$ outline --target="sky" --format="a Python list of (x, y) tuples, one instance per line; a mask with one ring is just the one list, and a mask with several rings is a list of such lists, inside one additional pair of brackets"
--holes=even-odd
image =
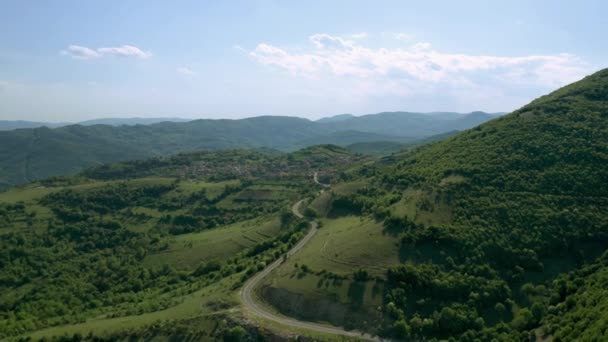
[(363, 114), (390, 111), (430, 112), (439, 111), (469, 111), (509, 112), (548, 92), (607, 66), (608, 1), (596, 1), (466, 1), (254, 1), (48, 1), (0, 0), (0, 120), (75, 121), (104, 117), (238, 118), (262, 115), (289, 115), (313, 119), (342, 113)]

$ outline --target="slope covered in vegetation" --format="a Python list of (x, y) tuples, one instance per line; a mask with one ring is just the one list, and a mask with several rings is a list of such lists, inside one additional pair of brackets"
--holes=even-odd
[[(297, 254), (285, 261), (257, 290), (259, 297), (285, 314), (356, 328), (400, 340), (458, 339), (463, 341), (488, 340), (601, 340), (607, 337), (606, 297), (608, 226), (608, 169), (608, 69), (542, 97), (510, 114), (448, 138), (375, 161), (358, 156), (334, 145), (316, 146), (285, 155), (271, 150), (191, 153), (94, 167), (75, 177), (59, 177), (8, 191), (0, 195), (0, 223), (2, 235), (0, 328), (8, 336), (52, 326), (67, 327), (39, 334), (47, 337), (61, 331), (92, 331), (102, 326), (132, 322), (135, 315), (167, 321), (169, 312), (180, 318), (221, 313), (235, 304), (233, 293), (246, 278), (280, 255), (302, 235), (305, 224), (284, 211), (291, 202), (317, 194), (311, 176), (316, 170), (322, 182), (332, 181), (332, 188), (310, 201), (306, 216), (323, 215), (318, 234)], [(191, 296), (204, 297), (205, 309), (188, 307), (189, 315), (179, 313)], [(157, 325), (137, 320), (139, 325), (154, 330)]]
[[(372, 215), (383, 220), (387, 231), (400, 236), (403, 264), (388, 270), (385, 301), (386, 327), (393, 336), (414, 336), (418, 338), (457, 336), (487, 339), (500, 336), (505, 339), (523, 339), (530, 335), (571, 336), (562, 331), (577, 320), (568, 321), (568, 317), (580, 317), (582, 309), (575, 303), (581, 296), (579, 287), (585, 283), (575, 270), (593, 261), (605, 251), (608, 240), (608, 217), (605, 212), (608, 202), (608, 121), (608, 70), (604, 70), (537, 100), (515, 112), (445, 140), (425, 146), (413, 152), (386, 158), (383, 162), (362, 168), (359, 172), (373, 184), (352, 194), (339, 196), (333, 202), (357, 213)], [(602, 279), (603, 266), (598, 265), (596, 279)], [(567, 271), (577, 280), (564, 283)], [(590, 288), (597, 288), (597, 280), (588, 280)], [(602, 297), (588, 294), (597, 300)]]
[[(431, 340), (453, 337), (464, 341), (496, 339), (506, 341), (548, 338), (558, 341), (603, 339), (606, 331), (605, 301), (606, 249), (608, 241), (608, 190), (605, 185), (608, 179), (608, 70), (604, 70), (537, 100), (517, 111), (447, 139), (397, 154), (340, 174), (341, 183), (335, 184), (330, 191), (311, 203), (317, 212), (328, 215), (323, 220), (324, 231), (302, 253), (286, 264), (260, 293), (268, 303), (289, 314), (308, 301), (316, 304), (300, 315), (306, 319), (348, 324), (397, 339)], [(378, 292), (382, 292), (381, 321), (377, 318)], [(343, 224), (358, 216), (357, 223)]]
[[(38, 331), (39, 336), (53, 336), (67, 331), (104, 332), (117, 333), (125, 329), (125, 325), (149, 328), (157, 320), (187, 319), (224, 310), (237, 304), (231, 293), (250, 276), (283, 253), (303, 235), (308, 223), (293, 216), (288, 209), (295, 201), (307, 195), (315, 188), (312, 176), (322, 164), (325, 177), (338, 173), (341, 168), (366, 160), (336, 146), (316, 146), (289, 154), (277, 154), (237, 150), (183, 154), (178, 156), (108, 165), (88, 170), (78, 176), (48, 179), (0, 193), (0, 339)], [(217, 323), (224, 316), (218, 315), (207, 319)], [(215, 330), (205, 326), (199, 328), (206, 334)], [(210, 293), (201, 300), (202, 290)], [(216, 333), (221, 339), (222, 331), (216, 329)]]

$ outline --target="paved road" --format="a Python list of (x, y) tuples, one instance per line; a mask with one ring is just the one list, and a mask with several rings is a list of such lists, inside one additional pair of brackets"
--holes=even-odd
[[(241, 299), (246, 308), (255, 315), (287, 326), (309, 330), (317, 332), (353, 337), (371, 341), (382, 341), (381, 339), (356, 331), (347, 331), (340, 327), (328, 326), (281, 316), (269, 311), (260, 305), (256, 303), (252, 296), (253, 290), (268, 274), (281, 265), (282, 257), (268, 266), (262, 271), (249, 280), (240, 292)], [(288, 257), (298, 252), (314, 236), (317, 231), (317, 223), (312, 221), (310, 230), (287, 254)], [(298, 209), (305, 200), (301, 200), (292, 206), (292, 212), (301, 219), (303, 216)], [(315, 171), (314, 178), (315, 182), (329, 188), (329, 185), (318, 183), (317, 174)]]
[(314, 172), (314, 177), (313, 175), (314, 182), (318, 184), (319, 185), (320, 185), (325, 188), (329, 188), (331, 186), (328, 184), (326, 184), (319, 182), (318, 177), (318, 172)]

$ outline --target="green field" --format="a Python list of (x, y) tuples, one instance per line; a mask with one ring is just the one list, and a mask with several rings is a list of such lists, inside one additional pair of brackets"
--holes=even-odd
[(351, 216), (334, 219), (322, 219), (322, 226), (310, 242), (295, 256), (286, 262), (280, 270), (290, 269), (295, 263), (308, 265), (313, 271), (320, 271), (324, 270), (343, 275), (350, 275), (355, 268), (363, 268), (374, 274), (383, 275), (388, 267), (399, 262), (399, 255), (398, 240), (384, 232), (382, 225), (369, 219)]
[(169, 248), (162, 252), (149, 255), (144, 259), (144, 266), (150, 266), (160, 265), (167, 263), (179, 269), (191, 270), (203, 261), (216, 260), (222, 262), (246, 248), (270, 239), (280, 231), (280, 221), (275, 217), (262, 217), (242, 222), (231, 225), (197, 233), (184, 234), (168, 239)]

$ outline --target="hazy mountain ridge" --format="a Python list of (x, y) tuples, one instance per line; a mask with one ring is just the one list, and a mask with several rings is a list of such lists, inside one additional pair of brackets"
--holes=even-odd
[(148, 125), (163, 122), (185, 122), (190, 121), (193, 119), (173, 118), (100, 118), (98, 119), (86, 120), (75, 123), (65, 122), (41, 122), (22, 120), (0, 120), (0, 131), (20, 129), (28, 129), (44, 127), (55, 128), (73, 125), (77, 125), (88, 126), (101, 124), (104, 125), (118, 126), (123, 125)]
[(39, 122), (23, 120), (0, 120), (0, 131), (12, 130), (19, 129), (28, 129), (42, 127), (44, 126), (52, 128), (64, 126), (71, 123), (57, 123)]
[(316, 120), (316, 122), (322, 123), (337, 122), (346, 120), (356, 117), (352, 114), (337, 114), (339, 115), (329, 116), (331, 117), (326, 117)]
[[(22, 120), (0, 120), (0, 131), (19, 129), (27, 129), (43, 127), (54, 128), (62, 127), (72, 125), (80, 125), (84, 126), (99, 125), (121, 126), (122, 125), (148, 125), (165, 122), (186, 122), (200, 120), (215, 120), (213, 119), (190, 119), (175, 117), (155, 117), (151, 118), (133, 117), (131, 118), (102, 118), (79, 121), (80, 122), (45, 122)], [(455, 119), (471, 114), (488, 114), (487, 119), (505, 114), (503, 113), (487, 113), (478, 111), (465, 114), (449, 112), (415, 113), (448, 120)], [(318, 123), (335, 123), (368, 116), (379, 115), (377, 114), (368, 114), (361, 116), (356, 116), (352, 114), (340, 114), (315, 120)], [(400, 112), (398, 113), (411, 114), (413, 113)], [(223, 119), (214, 119), (218, 121)]]
[(147, 124), (128, 125), (123, 123), (144, 122), (139, 119), (103, 119), (95, 122), (122, 123), (118, 126), (99, 124), (88, 125), (76, 124), (51, 129), (44, 127), (6, 131), (0, 132), (0, 141), (4, 142), (0, 149), (0, 183), (4, 187), (50, 176), (70, 174), (96, 164), (200, 150), (215, 150), (239, 148), (272, 148), (285, 151), (323, 143), (344, 146), (359, 142), (382, 141), (409, 142), (458, 129), (467, 129), (494, 117), (489, 114), (459, 114), (453, 113), (439, 117), (427, 114), (398, 112), (365, 115), (361, 117), (342, 117), (340, 121), (320, 122), (296, 117), (278, 116), (262, 116), (236, 120), (222, 119), (203, 119), (184, 122), (173, 122), (165, 121)]
[(165, 118), (161, 117), (157, 118), (138, 118), (105, 118), (95, 119), (83, 121), (78, 122), (77, 124), (85, 126), (101, 124), (106, 125), (116, 126), (125, 125), (147, 125), (164, 122), (186, 122), (191, 121), (194, 119), (174, 118)]

